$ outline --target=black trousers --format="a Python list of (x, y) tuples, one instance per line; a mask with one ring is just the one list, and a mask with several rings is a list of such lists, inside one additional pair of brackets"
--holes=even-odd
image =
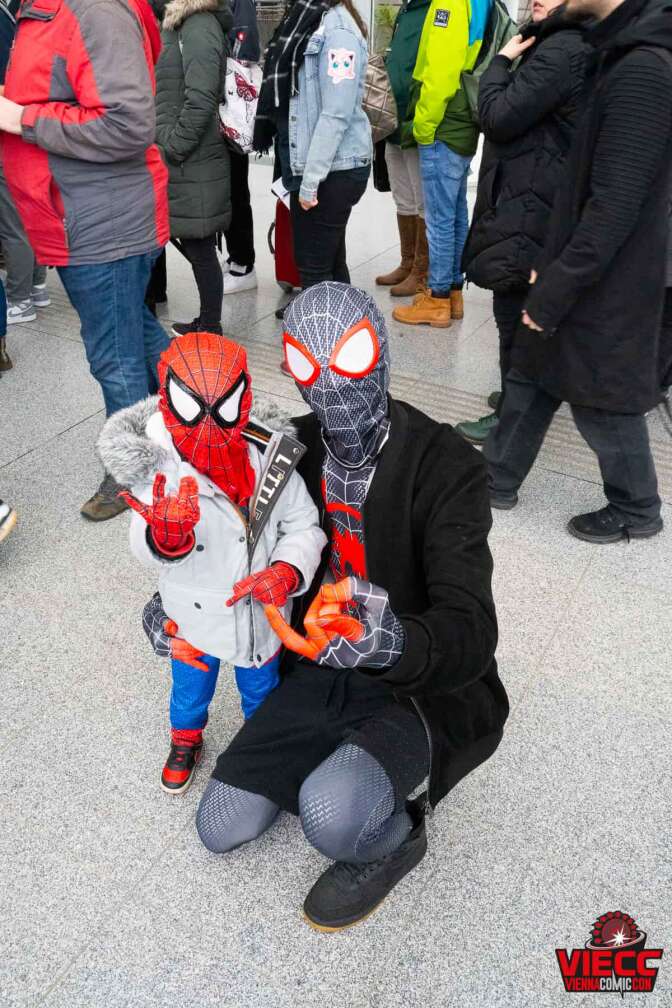
[(230, 225), (225, 234), (229, 261), (251, 269), (255, 263), (253, 220), (249, 187), (249, 155), (237, 153), (230, 149), (231, 194), (232, 215)]
[(505, 387), (505, 379), (511, 365), (511, 355), (517, 329), (521, 321), (521, 315), (530, 287), (526, 286), (502, 293), (493, 292), (493, 311), (499, 335), (499, 357), (502, 393), (495, 413), (500, 417), (503, 406)]
[[(572, 414), (578, 430), (598, 459), (606, 497), (613, 510), (627, 518), (629, 524), (644, 524), (659, 517), (661, 504), (657, 489), (657, 478), (650, 446), (646, 417), (636, 414), (620, 414), (597, 409), (571, 405)], [(490, 484), (493, 490), (507, 496), (517, 492), (533, 465), (555, 413), (562, 402), (550, 395), (541, 386), (510, 369), (505, 380), (505, 398), (499, 424), (491, 432), (482, 451), (488, 463)]]
[(349, 284), (350, 278), (346, 260), (346, 228), (352, 209), (359, 201), (365, 192), (368, 181), (361, 169), (331, 172), (318, 188), (318, 205), (309, 210), (303, 210), (300, 205), (297, 191), (291, 194), (291, 216), (295, 258), (301, 280), (301, 285), (305, 289), (322, 281), (333, 280)]
[(191, 264), (198, 290), (200, 302), (199, 318), (204, 327), (211, 325), (221, 325), (223, 293), (223, 278), (222, 271), (217, 255), (216, 234), (200, 239), (182, 239), (181, 245)]

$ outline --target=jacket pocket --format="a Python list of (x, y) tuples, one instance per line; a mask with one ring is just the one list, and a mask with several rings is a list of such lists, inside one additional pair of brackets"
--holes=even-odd
[(226, 600), (232, 595), (233, 583), (214, 590), (174, 581), (170, 570), (160, 580), (160, 592), (167, 615), (177, 623), (179, 636), (203, 651), (226, 660), (233, 658), (237, 654), (239, 641), (238, 623), (249, 612), (244, 600), (231, 607), (226, 607)]
[(17, 22), (32, 20), (46, 22), (53, 20), (60, 9), (62, 4), (62, 0), (33, 0), (33, 2), (24, 3), (17, 16)]
[(324, 43), (324, 35), (315, 33), (309, 40), (304, 53), (304, 63), (306, 78), (308, 80), (312, 80), (319, 76), (320, 60)]

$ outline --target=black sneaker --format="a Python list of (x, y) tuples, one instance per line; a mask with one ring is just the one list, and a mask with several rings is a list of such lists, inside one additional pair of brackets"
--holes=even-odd
[(630, 524), (627, 518), (612, 509), (610, 504), (600, 510), (573, 517), (569, 522), (567, 527), (569, 532), (575, 537), (584, 541), (596, 544), (606, 544), (639, 538), (651, 538), (663, 530), (663, 520), (659, 517), (649, 522), (638, 524)]
[(427, 842), (424, 819), (413, 805), (409, 805), (409, 810), (416, 820), (416, 824), (407, 838), (395, 851), (381, 859), (366, 863), (335, 862), (320, 877), (310, 891), (304, 903), (304, 913), (307, 923), (316, 930), (327, 932), (338, 931), (358, 923), (373, 913), (401, 879), (422, 861), (427, 849)]
[(128, 509), (129, 505), (119, 496), (119, 492), (128, 488), (118, 484), (110, 474), (106, 474), (98, 489), (93, 496), (83, 504), (80, 510), (81, 515), (91, 521), (98, 522), (110, 519)]
[(190, 323), (173, 323), (172, 328), (172, 332), (174, 336), (181, 336), (191, 332), (204, 332), (213, 333), (220, 336), (224, 335), (221, 324), (213, 324), (206, 326), (201, 324), (200, 318), (196, 318)]
[(497, 491), (491, 488), (489, 492), (491, 507), (500, 510), (510, 510), (516, 507), (519, 499), (517, 493), (505, 494)]
[[(201, 758), (203, 747), (203, 741), (195, 742), (184, 739), (182, 743), (179, 738), (180, 733), (173, 731), (173, 739), (169, 754), (161, 774), (161, 787), (164, 792), (175, 795), (184, 793), (189, 787)], [(184, 732), (185, 735), (201, 733)]]

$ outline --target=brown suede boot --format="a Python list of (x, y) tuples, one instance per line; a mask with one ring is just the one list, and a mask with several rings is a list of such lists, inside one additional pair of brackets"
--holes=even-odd
[(425, 227), (425, 220), (421, 217), (417, 217), (417, 224), (415, 250), (413, 267), (407, 278), (391, 288), (390, 294), (395, 297), (411, 297), (425, 288), (427, 279), (429, 256)]
[(95, 494), (81, 507), (80, 512), (88, 520), (97, 522), (111, 519), (129, 508), (129, 506), (124, 499), (117, 496), (120, 490), (126, 489), (116, 482), (110, 474), (106, 473), (104, 478)]
[(450, 294), (451, 310), (451, 317), (456, 320), (461, 320), (464, 316), (464, 309), (463, 294), (462, 290), (451, 290)]
[(4, 336), (0, 338), (0, 371), (7, 371), (14, 367), (6, 349), (6, 339)]
[(423, 290), (415, 296), (412, 305), (396, 308), (392, 313), (394, 319), (399, 322), (412, 325), (427, 325), (437, 328), (448, 328), (451, 324), (451, 305), (450, 298), (433, 298), (430, 290)]
[(414, 262), (416, 243), (416, 229), (418, 218), (414, 216), (404, 216), (397, 214), (397, 220), (400, 239), (401, 257), (401, 263), (396, 269), (387, 274), (376, 277), (375, 281), (377, 285), (386, 286), (391, 286), (405, 280), (411, 272)]

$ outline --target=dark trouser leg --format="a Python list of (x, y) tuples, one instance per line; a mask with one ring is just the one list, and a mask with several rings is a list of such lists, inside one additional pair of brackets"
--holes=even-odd
[(152, 269), (145, 297), (145, 302), (152, 312), (155, 312), (156, 303), (162, 303), (166, 300), (167, 284), (166, 252), (164, 248), (157, 259)]
[(291, 202), (292, 229), (296, 262), (304, 289), (323, 281), (341, 279), (348, 274), (345, 258), (345, 232), (352, 209), (361, 198), (366, 188), (367, 181), (359, 178), (350, 171), (336, 171), (329, 174), (318, 188), (318, 205), (309, 210), (303, 210), (299, 203), (298, 193), (292, 193)]
[(211, 777), (197, 810), (196, 825), (199, 837), (208, 850), (214, 853), (224, 853), (254, 839), (270, 827), (277, 815), (279, 810), (277, 805), (261, 795), (240, 789)]
[(660, 517), (661, 501), (658, 493), (655, 467), (650, 447), (647, 423), (645, 416), (633, 414), (620, 414), (584, 407), (572, 406), (572, 413), (578, 430), (597, 456), (603, 481), (605, 495), (613, 510), (627, 519), (628, 523), (634, 525), (648, 523)]
[(231, 197), (232, 213), (230, 226), (225, 233), (229, 261), (251, 269), (255, 263), (253, 220), (248, 180), (249, 170), (249, 156), (230, 152), (231, 186)]
[(211, 325), (221, 326), (221, 321), (223, 294), (223, 276), (217, 255), (216, 238), (214, 234), (201, 239), (184, 239), (182, 244), (191, 264), (199, 294), (200, 304), (199, 316), (202, 326), (206, 328)]
[(503, 293), (493, 292), (493, 311), (499, 335), (499, 353), (502, 395), (501, 393), (496, 413), (500, 417), (504, 400), (505, 379), (510, 369), (511, 356), (515, 335), (521, 320), (521, 314), (529, 289), (525, 287)]
[(9, 192), (0, 161), (0, 241), (2, 245), (7, 273), (6, 288), (7, 300), (11, 303), (23, 302), (30, 299), (34, 280), (35, 258), (19, 216)]
[(484, 446), (483, 453), (487, 461), (491, 488), (500, 494), (509, 495), (516, 493), (533, 465), (554, 415), (560, 405), (560, 401), (549, 395), (539, 386), (514, 370), (509, 372), (505, 380), (505, 398), (498, 425), (491, 431)]
[(350, 284), (350, 275), (346, 259), (346, 251), (345, 232), (343, 232), (342, 238), (336, 252), (334, 267), (333, 280), (347, 284)]

